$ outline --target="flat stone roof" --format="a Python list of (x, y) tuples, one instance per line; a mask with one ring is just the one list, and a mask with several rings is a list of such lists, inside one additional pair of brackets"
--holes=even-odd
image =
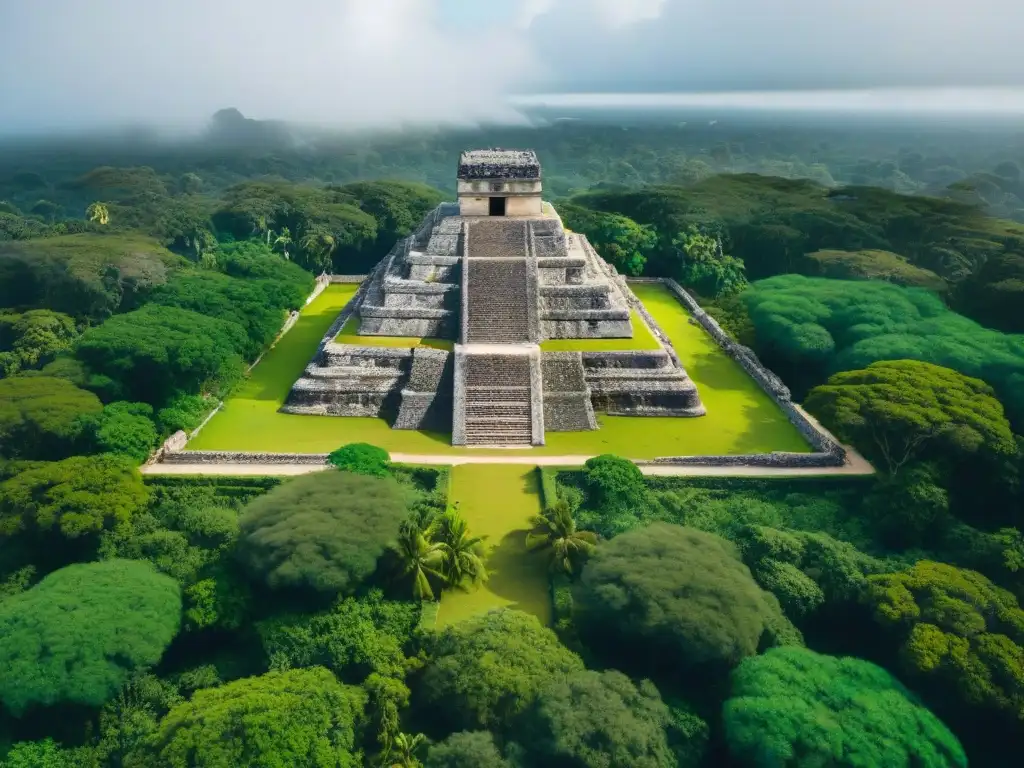
[(535, 151), (494, 148), (464, 151), (459, 158), (458, 178), (466, 180), (495, 178), (508, 179), (539, 179), (541, 175), (540, 163)]

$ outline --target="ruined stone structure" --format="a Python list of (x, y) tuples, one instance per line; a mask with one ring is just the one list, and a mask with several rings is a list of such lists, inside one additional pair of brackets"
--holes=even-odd
[[(533, 151), (480, 150), (462, 153), (458, 169), (459, 203), (440, 205), (408, 239), (399, 242), (362, 285), (354, 301), (342, 312), (302, 377), (295, 384), (283, 409), (289, 413), (388, 417), (396, 428), (450, 432), (455, 445), (516, 447), (543, 444), (545, 431), (596, 430), (595, 410), (615, 415), (701, 416), (705, 412), (696, 389), (670, 346), (651, 352), (542, 352), (539, 343), (548, 339), (632, 338), (631, 307), (637, 303), (624, 279), (596, 253), (584, 236), (566, 231), (553, 208), (541, 200), (541, 168)], [(352, 313), (359, 319), (358, 335), (455, 340), (453, 352), (421, 346), (401, 348), (336, 344), (334, 338)]]

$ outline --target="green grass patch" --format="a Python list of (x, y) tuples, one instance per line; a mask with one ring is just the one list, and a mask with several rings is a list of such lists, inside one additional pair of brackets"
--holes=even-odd
[(607, 351), (629, 351), (656, 350), (661, 348), (660, 344), (639, 314), (634, 309), (631, 313), (632, 326), (634, 334), (632, 338), (572, 339), (554, 339), (541, 342), (540, 346), (543, 351), (555, 352), (566, 351), (592, 352)]
[[(689, 323), (686, 311), (662, 284), (636, 284), (634, 290), (674, 344), (683, 364), (697, 385), (709, 414), (700, 418), (597, 416), (601, 429), (591, 432), (546, 433), (546, 445), (515, 452), (533, 455), (595, 455), (611, 452), (638, 460), (662, 456), (758, 453), (773, 451), (809, 451), (808, 445), (779, 409), (735, 361), (728, 357), (703, 329)], [(450, 445), (451, 434), (393, 430), (384, 419), (294, 415), (277, 412), (295, 380), (299, 377), (337, 314), (357, 289), (355, 285), (333, 284), (305, 309), (298, 322), (265, 357), (248, 379), (188, 447), (197, 450), (220, 450), (327, 453), (349, 442), (368, 442), (394, 453), (509, 456), (508, 450), (456, 448)]]
[(524, 465), (463, 464), (453, 467), (450, 503), (458, 506), (474, 534), (486, 537), (487, 563), (490, 577), (487, 583), (473, 591), (449, 590), (443, 594), (437, 619), (438, 629), (496, 608), (508, 607), (534, 614), (546, 625), (551, 621), (551, 608), (547, 561), (542, 553), (528, 552), (525, 543), (530, 518), (541, 511), (539, 475), (535, 467)]
[(403, 348), (426, 347), (449, 351), (454, 350), (455, 342), (451, 340), (432, 338), (373, 336), (358, 334), (360, 319), (353, 314), (346, 322), (334, 340), (337, 343), (373, 347)]

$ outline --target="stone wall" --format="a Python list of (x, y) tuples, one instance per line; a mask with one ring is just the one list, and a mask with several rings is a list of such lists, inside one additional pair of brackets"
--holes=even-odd
[(304, 454), (292, 453), (217, 451), (203, 451), (183, 450), (167, 454), (162, 459), (163, 463), (180, 464), (225, 464), (274, 465), (326, 465), (328, 454)]
[(370, 275), (335, 275), (333, 274), (328, 276), (328, 283), (334, 283), (347, 284), (360, 283), (364, 282)]
[(816, 452), (811, 454), (795, 454), (786, 453), (756, 454), (743, 457), (677, 457), (664, 459), (673, 463), (702, 463), (713, 460), (720, 464), (729, 464), (739, 461), (748, 465), (783, 466), (842, 466), (846, 460), (846, 450), (825, 428), (791, 400), (790, 392), (781, 379), (762, 364), (752, 350), (734, 341), (719, 325), (674, 279), (661, 280), (687, 309), (695, 321), (707, 331), (731, 358), (737, 361), (778, 406)]

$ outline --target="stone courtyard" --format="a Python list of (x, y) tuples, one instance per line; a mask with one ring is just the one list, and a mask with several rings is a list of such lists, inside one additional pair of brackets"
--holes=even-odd
[[(651, 327), (663, 348), (655, 350), (592, 352), (541, 352), (540, 342), (552, 339), (632, 339), (634, 319), (654, 325), (625, 281), (596, 252), (583, 235), (566, 231), (553, 207), (541, 200), (541, 167), (534, 152), (518, 150), (476, 150), (462, 153), (458, 169), (459, 202), (442, 204), (381, 261), (330, 330), (281, 409), (287, 413), (388, 418), (393, 428), (451, 432), (453, 445), (504, 447), (543, 445), (545, 432), (597, 430), (596, 411), (625, 416), (700, 416), (706, 413), (698, 392), (664, 334)], [(361, 336), (449, 339), (455, 342), (453, 351), (418, 346), (401, 348), (336, 343), (335, 336), (353, 313)]]

